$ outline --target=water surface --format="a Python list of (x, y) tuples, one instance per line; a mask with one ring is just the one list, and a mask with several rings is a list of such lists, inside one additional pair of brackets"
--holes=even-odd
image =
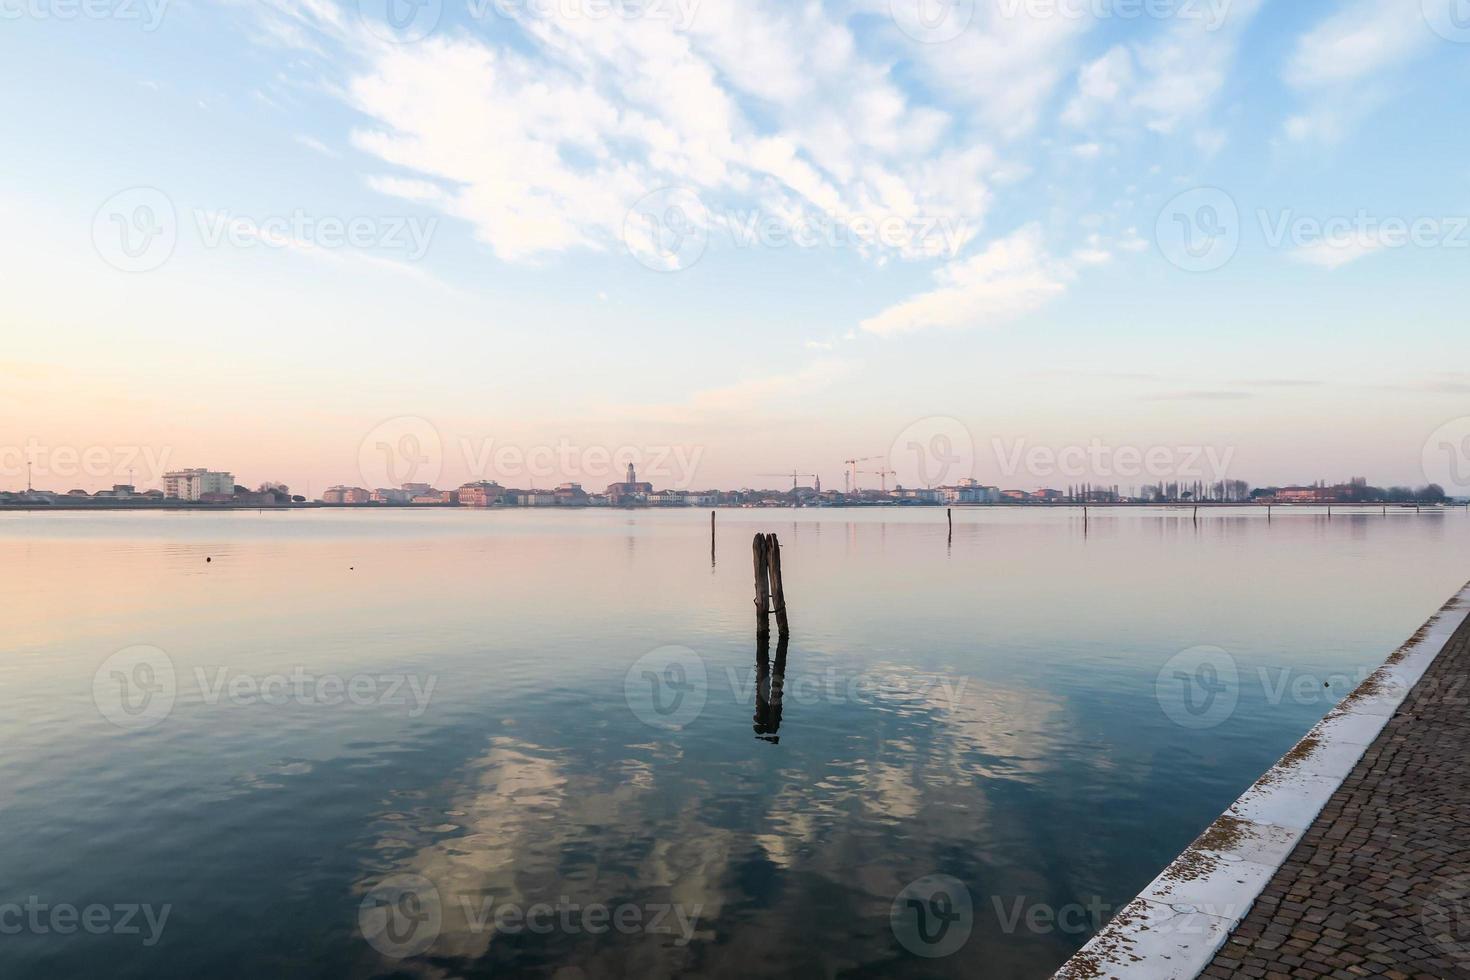
[[(712, 562), (708, 512), (593, 511), (0, 514), (0, 929), (0, 975), (18, 977), (836, 976), (1045, 976), (1470, 577), (1465, 512), (1229, 511), (1093, 510), (988, 509), (956, 510), (952, 540), (941, 509), (722, 511)], [(780, 534), (793, 628), (777, 712), (757, 674), (749, 539), (757, 529)], [(50, 916), (56, 907), (102, 907), (91, 930)]]

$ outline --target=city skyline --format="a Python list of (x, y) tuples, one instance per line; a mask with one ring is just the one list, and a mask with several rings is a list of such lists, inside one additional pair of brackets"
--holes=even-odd
[(762, 471), (814, 468), (836, 486), (843, 458), (881, 454), (908, 425), (931, 416), (962, 419), (987, 457), (991, 439), (1048, 446), (1213, 446), (1234, 451), (1234, 471), (1265, 483), (1366, 473), (1380, 483), (1423, 483), (1422, 447), (1445, 424), (1466, 415), (1463, 322), (1470, 137), (1457, 122), (1469, 50), (1443, 2), (1046, 4), (1024, 0), (952, 4), (965, 22), (917, 19), (906, 4), (657, 3), (642, 17), (571, 4), (426, 4), (436, 17), (397, 36), (372, 4), (151, 4), (109, 17), (19, 16), (0, 37), (0, 78), (51, 92), (46, 103), (19, 101), (9, 116), (11, 188), (0, 193), (7, 278), (0, 447), (167, 447), (177, 461), (220, 459), (252, 478), (323, 487), (354, 471), (360, 441), (388, 418), (432, 419), (458, 466), (459, 444), (699, 447), (704, 483), (740, 486)]

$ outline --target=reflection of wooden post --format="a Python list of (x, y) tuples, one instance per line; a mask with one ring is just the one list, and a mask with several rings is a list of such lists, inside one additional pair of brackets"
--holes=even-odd
[(769, 633), (770, 598), (767, 537), (758, 532), (753, 539), (753, 561), (755, 580), (755, 599), (758, 635)]
[(767, 555), (770, 585), (779, 634), (783, 637), (788, 635), (789, 630), (781, 567), (780, 546), (776, 534), (767, 534)]
[(783, 634), (778, 641), (778, 647), (773, 670), (769, 655), (769, 635), (762, 635), (757, 637), (757, 676), (755, 712), (753, 718), (755, 734), (763, 741), (778, 743), (782, 711), (782, 698), (787, 655), (788, 637)]

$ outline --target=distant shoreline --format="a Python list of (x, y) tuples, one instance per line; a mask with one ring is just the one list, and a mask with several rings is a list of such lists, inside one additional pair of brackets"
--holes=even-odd
[(1414, 504), (1410, 503), (1357, 502), (1347, 503), (1163, 502), (1101, 502), (1095, 503), (1010, 501), (989, 503), (939, 503), (911, 501), (860, 502), (817, 505), (630, 505), (616, 506), (568, 505), (527, 506), (501, 505), (482, 507), (447, 504), (331, 504), (318, 501), (271, 505), (251, 503), (151, 502), (111, 502), (103, 503), (62, 502), (54, 503), (0, 503), (0, 512), (119, 512), (124, 511), (173, 512), (177, 511), (200, 512), (243, 511), (278, 512), (313, 510), (386, 512), (428, 512), (557, 511), (562, 510), (599, 511), (800, 510), (889, 509), (952, 509), (973, 510), (1006, 509), (1046, 510), (1051, 509), (1221, 509), (1308, 508), (1444, 510), (1470, 506), (1459, 502)]

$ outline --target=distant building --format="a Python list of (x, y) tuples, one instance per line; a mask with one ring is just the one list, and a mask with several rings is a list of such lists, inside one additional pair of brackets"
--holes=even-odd
[(164, 496), (171, 499), (191, 501), (231, 499), (234, 494), (235, 483), (233, 475), (227, 472), (209, 471), (205, 469), (187, 469), (164, 474)]
[(636, 503), (646, 503), (654, 492), (652, 483), (638, 482), (634, 465), (630, 462), (627, 467), (627, 476), (624, 482), (609, 485), (606, 490), (606, 494), (611, 504), (615, 506)]
[(130, 498), (135, 495), (136, 491), (133, 485), (113, 485), (111, 490), (98, 491), (94, 496), (99, 498), (108, 499), (125, 499)]
[(334, 486), (323, 492), (322, 501), (328, 504), (365, 504), (371, 502), (372, 496), (368, 490), (358, 487)]
[(973, 480), (963, 480), (958, 485), (938, 488), (945, 502), (961, 504), (982, 504), (999, 502), (1002, 494), (998, 488), (984, 486)]
[(1275, 500), (1284, 503), (1325, 503), (1334, 502), (1337, 498), (1337, 492), (1333, 489), (1314, 487), (1285, 487), (1276, 491)]
[(403, 489), (380, 488), (373, 491), (370, 498), (373, 503), (392, 505), (405, 505), (410, 503), (414, 495), (407, 490)]
[(457, 492), (457, 503), (462, 506), (481, 507), (490, 507), (500, 503), (506, 490), (498, 483), (483, 481), (464, 484)]
[(555, 489), (554, 494), (556, 503), (561, 506), (584, 506), (588, 504), (588, 496), (579, 483), (563, 483)]

